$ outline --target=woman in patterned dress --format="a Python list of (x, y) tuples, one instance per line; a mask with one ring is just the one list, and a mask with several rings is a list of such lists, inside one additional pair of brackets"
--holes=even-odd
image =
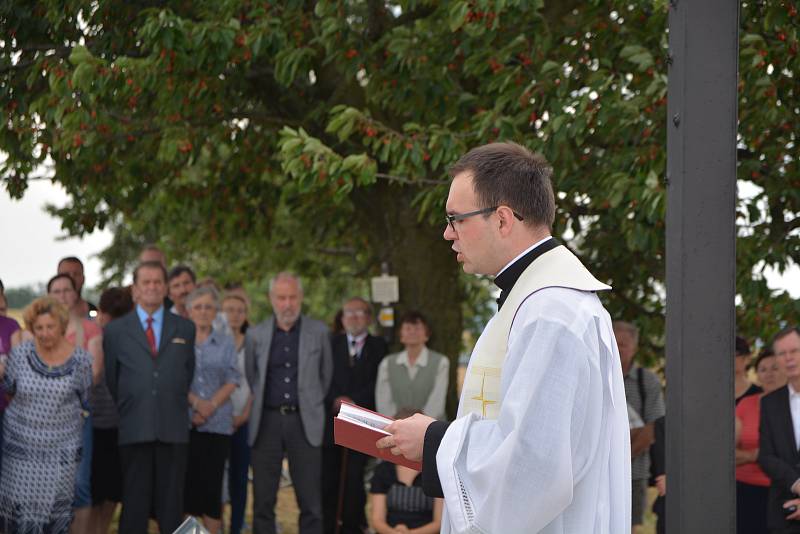
[(81, 455), (81, 435), (92, 377), (92, 358), (85, 350), (68, 342), (65, 337), (69, 317), (68, 312), (60, 303), (50, 297), (42, 297), (29, 304), (24, 313), (25, 326), (34, 336), (33, 341), (24, 341), (13, 349), (6, 364), (0, 367), (0, 379), (13, 399), (6, 411), (4, 422), (3, 469), (0, 479), (0, 531), (9, 534), (67, 534), (71, 521), (76, 469)]

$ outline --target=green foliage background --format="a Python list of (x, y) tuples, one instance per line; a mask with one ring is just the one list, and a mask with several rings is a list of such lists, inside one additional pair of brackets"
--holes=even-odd
[[(544, 154), (554, 165), (559, 208), (555, 230), (601, 278), (616, 287), (605, 302), (613, 316), (635, 321), (643, 331), (643, 354), (650, 362), (662, 356), (664, 319), (667, 1), (534, 0), (280, 1), (8, 1), (0, 7), (1, 150), (9, 155), (0, 168), (8, 192), (21, 197), (34, 169), (46, 163), (71, 195), (71, 204), (53, 210), (69, 233), (79, 235), (109, 225), (117, 237), (103, 257), (109, 282), (120, 282), (143, 242), (158, 242), (170, 255), (224, 281), (241, 280), (262, 296), (267, 274), (289, 266), (314, 281), (312, 311), (329, 318), (345, 294), (365, 291), (365, 281), (385, 261), (402, 277), (402, 309), (420, 307), (433, 317), (444, 351), (458, 353), (462, 325), (478, 323), (489, 314), (487, 283), (461, 276), (441, 233), (447, 166), (471, 147), (494, 140), (514, 140)], [(738, 329), (750, 338), (769, 336), (784, 321), (798, 323), (800, 306), (785, 293), (770, 292), (762, 275), (766, 265), (781, 270), (800, 260), (800, 178), (797, 161), (799, 16), (794, 2), (767, 0), (741, 3), (739, 180), (744, 194), (738, 201)]]

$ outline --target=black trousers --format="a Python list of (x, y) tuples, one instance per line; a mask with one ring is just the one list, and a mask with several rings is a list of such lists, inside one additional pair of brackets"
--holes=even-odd
[(322, 534), (321, 477), (321, 447), (311, 445), (306, 438), (298, 412), (283, 414), (276, 410), (266, 409), (262, 414), (257, 437), (252, 449), (251, 462), (253, 473), (253, 534), (276, 534), (275, 509), (284, 453), (288, 456), (290, 473), (300, 511), (299, 520), (299, 534)]
[(757, 486), (737, 481), (736, 486), (737, 508), (737, 534), (768, 534), (767, 521), (768, 499), (769, 487)]
[(152, 506), (161, 534), (171, 534), (183, 522), (183, 497), (188, 445), (157, 442), (150, 442), (120, 446), (120, 457), (123, 475), (122, 488), (122, 510), (119, 525), (119, 534), (142, 534), (147, 532), (150, 514)]
[(342, 523), (340, 534), (364, 534), (367, 525), (365, 513), (366, 495), (364, 484), (364, 473), (368, 457), (363, 454), (337, 446), (327, 446), (323, 448), (322, 481), (324, 529), (325, 534), (336, 534), (336, 518), (340, 487), (341, 472), (343, 459), (342, 452), (346, 451), (345, 481), (343, 489), (343, 501), (341, 517)]

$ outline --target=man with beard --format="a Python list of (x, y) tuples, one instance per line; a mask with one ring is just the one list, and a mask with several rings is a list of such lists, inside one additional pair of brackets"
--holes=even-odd
[(288, 454), (290, 472), (300, 510), (299, 521), (299, 534), (322, 534), (321, 465), (321, 447), (325, 423), (324, 397), (331, 382), (333, 366), (328, 331), (324, 323), (301, 315), (303, 291), (299, 277), (283, 271), (271, 279), (269, 295), (274, 315), (247, 332), (245, 344), (245, 370), (253, 395), (253, 403), (249, 425), (249, 444), (252, 448), (251, 463), (253, 470), (254, 504), (253, 525), (255, 534), (276, 534), (275, 507), (283, 457)]

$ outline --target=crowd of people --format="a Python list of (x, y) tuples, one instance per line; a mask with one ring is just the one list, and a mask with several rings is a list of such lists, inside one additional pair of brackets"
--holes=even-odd
[[(185, 264), (167, 270), (163, 253), (153, 245), (143, 250), (131, 286), (104, 290), (96, 307), (82, 298), (83, 264), (74, 256), (61, 260), (45, 294), (24, 309), (22, 326), (6, 315), (8, 303), (0, 289), (0, 532), (107, 533), (118, 504), (122, 504), (119, 533), (141, 534), (155, 518), (162, 533), (172, 532), (189, 514), (200, 518), (210, 533), (222, 532), (223, 484), (225, 473), (231, 510), (227, 532), (238, 533), (243, 530), (250, 472), (253, 480), (253, 532), (276, 533), (275, 503), (286, 458), (299, 509), (299, 533), (363, 533), (368, 525), (379, 534), (438, 532), (442, 521), (443, 500), (425, 495), (421, 474), (400, 465), (381, 463), (371, 469), (369, 457), (334, 444), (333, 419), (344, 401), (404, 419), (418, 412), (444, 420), (450, 366), (448, 357), (429, 348), (432, 329), (424, 314), (411, 310), (398, 322), (401, 351), (390, 355), (385, 339), (369, 333), (374, 315), (368, 299), (347, 297), (338, 315), (341, 330), (302, 314), (303, 288), (299, 277), (282, 271), (270, 281), (269, 296), (274, 314), (258, 324), (250, 324), (250, 300), (241, 286), (218, 287), (212, 279), (199, 280)], [(754, 359), (748, 341), (737, 336), (735, 356), (737, 533), (800, 532), (800, 329), (784, 328)], [(634, 324), (616, 320), (612, 325), (621, 364), (630, 428), (632, 519), (634, 533), (643, 525), (649, 485), (656, 487), (657, 532), (664, 532), (666, 481), (664, 462), (664, 399), (660, 377), (635, 362), (640, 333)], [(367, 486), (370, 494), (370, 518), (366, 518)], [(754, 369), (758, 384), (750, 382), (748, 369)], [(372, 471), (371, 484), (365, 485), (366, 472)]]
[[(737, 532), (741, 534), (800, 533), (800, 419), (800, 329), (790, 326), (779, 331), (768, 344), (754, 356), (748, 341), (741, 337), (735, 337), (734, 382), (736, 440), (735, 445), (737, 517)], [(634, 360), (638, 344), (638, 329), (631, 323), (615, 321), (613, 326), (622, 366), (628, 407), (631, 445), (632, 511), (633, 533), (640, 531), (646, 506), (648, 485), (656, 488), (657, 497), (651, 508), (657, 517), (656, 532), (665, 533), (665, 502), (666, 490), (664, 404), (661, 381), (655, 373), (636, 364)], [(754, 373), (757, 384), (749, 379)]]
[[(368, 456), (335, 445), (332, 421), (343, 401), (401, 416), (425, 412), (444, 419), (450, 359), (427, 346), (433, 331), (424, 315), (412, 310), (401, 319), (398, 332), (403, 351), (390, 355), (386, 341), (369, 333), (373, 317), (371, 304), (361, 296), (345, 299), (340, 312), (341, 332), (331, 332), (325, 323), (302, 314), (303, 288), (299, 277), (284, 271), (271, 279), (268, 293), (274, 314), (258, 324), (250, 324), (250, 299), (241, 286), (218, 287), (212, 279), (198, 280), (192, 269), (182, 264), (168, 269), (163, 252), (154, 245), (142, 250), (131, 286), (106, 288), (96, 306), (83, 298), (84, 266), (75, 256), (61, 259), (44, 295), (25, 307), (23, 327), (6, 315), (7, 305), (0, 292), (0, 533), (107, 533), (120, 503), (119, 533), (142, 534), (154, 519), (162, 533), (172, 533), (188, 515), (197, 516), (211, 533), (222, 532), (223, 489), (226, 485), (231, 510), (227, 532), (242, 532), (251, 473), (253, 493), (253, 533), (274, 533), (277, 528), (275, 508), (285, 458), (298, 502), (300, 533), (363, 533), (368, 525), (380, 534), (439, 532), (443, 502), (423, 494), (419, 473), (395, 464), (375, 465), (371, 485), (365, 486), (365, 474), (372, 471)], [(366, 517), (367, 486), (371, 496), (370, 518)]]

